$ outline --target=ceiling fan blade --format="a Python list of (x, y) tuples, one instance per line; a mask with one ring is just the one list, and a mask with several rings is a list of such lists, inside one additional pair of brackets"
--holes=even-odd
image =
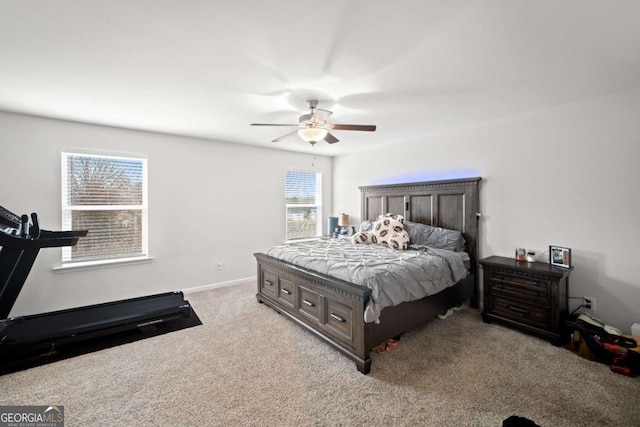
[(256, 123), (252, 123), (251, 126), (287, 126), (291, 127), (294, 126), (296, 127), (300, 125), (298, 124), (270, 124)]
[(292, 132), (291, 132), (275, 139), (271, 141), (274, 142), (278, 142), (290, 137), (296, 134), (297, 134), (297, 130)]
[(336, 137), (329, 133), (327, 133), (327, 134), (324, 138), (324, 139), (327, 143), (331, 144), (335, 143), (339, 141)]
[(344, 130), (367, 131), (375, 131), (377, 126), (373, 125), (364, 125), (342, 124), (328, 124), (325, 126), (329, 129), (336, 130)]
[(324, 122), (333, 114), (331, 111), (320, 109), (315, 109), (312, 117), (311, 120), (315, 122)]

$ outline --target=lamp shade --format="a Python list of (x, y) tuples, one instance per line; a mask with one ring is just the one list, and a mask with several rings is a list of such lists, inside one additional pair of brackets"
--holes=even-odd
[(349, 225), (349, 216), (350, 215), (342, 213), (344, 214), (340, 214), (338, 218), (338, 225), (342, 227), (345, 227)]
[(311, 127), (307, 128), (303, 128), (298, 130), (297, 132), (300, 137), (307, 142), (314, 143), (324, 139), (328, 132), (326, 129)]

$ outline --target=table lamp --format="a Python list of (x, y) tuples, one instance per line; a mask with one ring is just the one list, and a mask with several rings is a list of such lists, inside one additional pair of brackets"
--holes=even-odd
[(339, 215), (338, 220), (338, 224), (340, 228), (340, 234), (346, 234), (348, 231), (349, 219), (349, 215), (344, 213)]

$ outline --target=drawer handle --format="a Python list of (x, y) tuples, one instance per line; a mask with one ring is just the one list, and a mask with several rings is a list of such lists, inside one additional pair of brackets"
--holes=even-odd
[(511, 310), (525, 314), (528, 314), (528, 310), (519, 307), (513, 306), (509, 306), (508, 308)]
[(280, 290), (285, 294), (289, 295), (292, 293), (288, 290), (283, 288)]
[(334, 313), (330, 313), (330, 316), (334, 319), (340, 322), (346, 322), (346, 319), (343, 318), (339, 316)]
[(266, 280), (264, 281), (266, 285), (271, 286), (274, 284), (270, 281), (268, 280)]
[(314, 307), (315, 305), (315, 304), (305, 299), (303, 299), (303, 303), (307, 305), (307, 306)]

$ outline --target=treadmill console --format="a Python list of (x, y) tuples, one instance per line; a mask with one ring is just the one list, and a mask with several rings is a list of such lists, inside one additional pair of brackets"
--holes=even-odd
[(20, 230), (22, 222), (22, 219), (2, 206), (0, 206), (0, 230), (6, 234), (12, 235), (16, 236), (20, 234)]
[(32, 213), (31, 216), (32, 223), (30, 224), (28, 215), (24, 214), (20, 217), (1, 206), (0, 207), (0, 231), (9, 236), (16, 236), (25, 239), (38, 239), (40, 236), (40, 230), (36, 213)]

